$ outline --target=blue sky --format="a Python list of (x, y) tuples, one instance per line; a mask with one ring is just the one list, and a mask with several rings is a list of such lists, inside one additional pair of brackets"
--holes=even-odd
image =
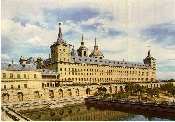
[(81, 38), (83, 33), (85, 44), (88, 49), (90, 54), (93, 49), (95, 37), (97, 38), (97, 44), (104, 55), (106, 59), (117, 60), (121, 61), (122, 60), (134, 62), (143, 63), (143, 59), (147, 56), (148, 46), (150, 46), (151, 54), (153, 57), (157, 59), (157, 79), (164, 79), (175, 78), (175, 7), (174, 0), (163, 0), (159, 1), (153, 0), (134, 0), (130, 1), (126, 0), (105, 0), (101, 1), (97, 0), (72, 0), (58, 1), (52, 0), (48, 1), (38, 0), (36, 1), (32, 0), (28, 1), (16, 0), (2, 0), (1, 5), (1, 62), (9, 62), (13, 59), (15, 63), (19, 63), (20, 55), (27, 59), (30, 57), (42, 57), (42, 59), (47, 59), (50, 52), (50, 45), (56, 41), (58, 32), (58, 21), (62, 23), (61, 28), (62, 26), (63, 37), (66, 42), (74, 45), (76, 49), (80, 46)]

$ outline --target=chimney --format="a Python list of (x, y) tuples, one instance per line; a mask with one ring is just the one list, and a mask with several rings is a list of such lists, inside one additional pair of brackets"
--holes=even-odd
[(12, 63), (13, 65), (13, 61), (12, 59)]
[(49, 55), (49, 60), (50, 58), (50, 53)]

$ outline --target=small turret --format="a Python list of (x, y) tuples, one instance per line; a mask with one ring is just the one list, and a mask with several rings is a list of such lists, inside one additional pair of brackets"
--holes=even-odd
[(82, 33), (82, 37), (81, 46), (80, 45), (79, 49), (77, 49), (77, 52), (78, 56), (84, 57), (88, 57), (88, 50), (84, 44), (83, 35)]
[(20, 64), (26, 64), (26, 61), (28, 60), (24, 59), (25, 58), (21, 56), (20, 61), (19, 59)]
[(144, 64), (148, 64), (152, 69), (156, 70), (156, 59), (152, 57), (151, 56), (150, 50), (148, 50), (148, 54), (146, 58), (142, 61), (144, 61)]

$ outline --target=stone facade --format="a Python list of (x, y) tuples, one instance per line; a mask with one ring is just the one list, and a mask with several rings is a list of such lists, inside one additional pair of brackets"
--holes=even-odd
[(104, 56), (100, 50), (99, 50), (95, 40), (95, 44), (94, 49), (88, 57), (88, 50), (85, 45), (82, 35), (82, 39), (81, 44), (77, 52), (77, 56), (76, 54), (73, 45), (72, 52), (71, 51), (71, 45), (66, 43), (63, 39), (62, 36), (61, 31), (61, 27), (59, 27), (59, 34), (57, 35), (61, 35), (53, 45), (51, 45), (51, 59), (50, 63), (48, 58), (45, 62), (44, 65), (45, 68), (55, 70), (59, 72), (60, 74), (60, 81), (64, 82), (62, 84), (77, 83), (83, 84), (94, 83), (109, 83), (130, 82), (155, 82), (156, 80), (156, 64), (155, 60), (157, 60), (150, 56), (150, 50), (148, 51), (148, 55), (144, 60), (144, 64), (139, 64), (130, 62), (122, 61), (116, 61), (112, 60), (104, 59), (103, 60)]
[[(80, 96), (93, 95), (97, 89), (102, 83), (113, 84), (111, 85), (106, 85), (107, 92), (114, 93), (124, 88), (124, 84), (119, 84), (117, 83), (134, 82), (141, 84), (144, 83), (149, 85), (153, 84), (156, 80), (156, 59), (150, 56), (150, 51), (148, 51), (148, 56), (144, 60), (144, 64), (139, 64), (130, 62), (122, 61), (117, 61), (105, 59), (101, 51), (99, 50), (95, 40), (95, 44), (94, 49), (88, 57), (88, 48), (86, 47), (82, 36), (81, 44), (76, 54), (74, 47), (71, 49), (72, 45), (67, 43), (63, 40), (61, 28), (59, 25), (59, 30), (58, 37), (57, 41), (50, 46), (51, 50), (51, 57), (49, 53), (49, 59), (43, 60), (39, 56), (36, 61), (31, 57), (27, 60), (21, 56), (20, 61), (19, 59), (20, 64), (13, 64), (13, 60), (11, 64), (7, 63), (1, 63), (1, 80), (2, 102), (11, 102), (38, 99), (49, 99), (63, 97), (76, 96)], [(97, 85), (91, 85), (95, 83)]]

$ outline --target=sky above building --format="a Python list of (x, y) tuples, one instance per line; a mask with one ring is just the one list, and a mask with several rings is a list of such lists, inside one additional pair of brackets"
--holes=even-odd
[(97, 44), (104, 55), (104, 58), (114, 60), (121, 61), (123, 60), (131, 62), (143, 63), (143, 59), (147, 56), (148, 49), (151, 49), (151, 55), (157, 60), (157, 79), (166, 79), (175, 78), (175, 0), (163, 0), (159, 1), (155, 0), (92, 0), (67, 0), (63, 1), (57, 0), (29, 0), (31, 1), (23, 0), (1, 0), (1, 62), (11, 62), (13, 59), (15, 63), (19, 63), (19, 58), (22, 56), (27, 59), (30, 57), (46, 59), (49, 57), (50, 51), (50, 45), (58, 39), (58, 24), (60, 21), (64, 40), (68, 43), (72, 45), (77, 49), (80, 45), (82, 35), (83, 33), (85, 45), (88, 49), (88, 54), (90, 54), (93, 49), (95, 38), (97, 38)]

